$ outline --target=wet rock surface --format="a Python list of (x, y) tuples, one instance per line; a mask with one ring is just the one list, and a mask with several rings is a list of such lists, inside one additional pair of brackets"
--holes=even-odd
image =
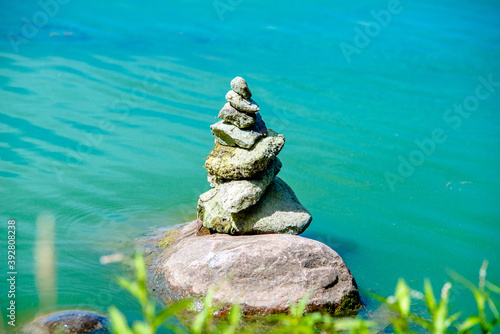
[(110, 324), (107, 318), (103, 315), (95, 312), (80, 310), (68, 310), (54, 313), (40, 317), (31, 322), (22, 328), (20, 332), (22, 334), (81, 334), (85, 333), (92, 334), (107, 334), (111, 333), (109, 329)]

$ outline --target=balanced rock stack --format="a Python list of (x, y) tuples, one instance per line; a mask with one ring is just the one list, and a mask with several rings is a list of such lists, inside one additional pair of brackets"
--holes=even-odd
[(175, 228), (157, 231), (141, 240), (140, 244), (149, 264), (150, 290), (168, 305), (188, 297), (196, 301), (198, 310), (202, 310), (205, 296), (209, 291), (214, 291), (213, 302), (220, 306), (212, 315), (216, 318), (224, 318), (232, 304), (239, 303), (246, 319), (269, 314), (289, 313), (291, 304), (296, 304), (308, 293), (305, 312), (321, 311), (336, 315), (352, 314), (362, 306), (356, 283), (348, 267), (336, 252), (321, 242), (296, 235), (301, 233), (310, 225), (311, 215), (299, 202), (290, 187), (282, 180), (276, 176), (281, 168), (281, 163), (277, 156), (285, 143), (284, 137), (267, 128), (259, 113), (259, 107), (251, 98), (251, 94), (245, 81), (239, 76), (231, 82), (232, 90), (227, 93), (226, 98), (228, 102), (219, 113), (221, 121), (211, 126), (215, 139), (215, 145), (205, 162), (211, 189), (198, 197), (198, 219)]
[(198, 219), (203, 222), (203, 226), (213, 232), (237, 235), (244, 234), (279, 233), (300, 234), (309, 226), (312, 218), (306, 208), (301, 205), (291, 188), (277, 176), (282, 166), (281, 162), (277, 156), (283, 147), (285, 140), (283, 136), (267, 128), (259, 112), (260, 108), (251, 98), (252, 95), (245, 80), (239, 76), (231, 80), (231, 89), (226, 95), (227, 102), (218, 115), (222, 120), (212, 125), (211, 129), (215, 139), (215, 144), (205, 163), (208, 174), (208, 181), (213, 188), (200, 196), (198, 203)]

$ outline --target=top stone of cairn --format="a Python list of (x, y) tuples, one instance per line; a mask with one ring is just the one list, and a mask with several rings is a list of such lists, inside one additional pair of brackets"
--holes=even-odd
[(245, 80), (241, 77), (235, 77), (231, 82), (231, 90), (228, 91), (225, 97), (227, 101), (232, 107), (241, 112), (252, 114), (257, 112), (261, 109), (256, 102), (250, 98), (252, 95)]
[(242, 77), (238, 76), (232, 80), (230, 85), (232, 90), (240, 95), (244, 98), (247, 99), (251, 98), (252, 94), (248, 87), (247, 83)]

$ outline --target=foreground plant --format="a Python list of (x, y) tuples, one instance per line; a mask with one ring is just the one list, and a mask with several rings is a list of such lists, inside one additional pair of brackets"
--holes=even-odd
[[(485, 260), (480, 270), (478, 287), (455, 272), (451, 274), (453, 280), (469, 289), (474, 295), (478, 312), (459, 322), (460, 312), (449, 315), (449, 302), (452, 283), (448, 282), (442, 287), (439, 301), (435, 297), (430, 280), (424, 280), (424, 293), (412, 290), (402, 278), (398, 281), (394, 295), (386, 298), (375, 296), (390, 313), (385, 325), (391, 324), (395, 333), (426, 332), (436, 334), (455, 333), (466, 334), (478, 331), (483, 334), (491, 334), (500, 322), (500, 316), (491, 294), (500, 294), (500, 288), (486, 280), (487, 264)], [(226, 334), (263, 332), (261, 327), (242, 324), (242, 314), (240, 305), (236, 304), (229, 311), (227, 319), (221, 321), (214, 319), (214, 313), (221, 308), (222, 304), (214, 302), (214, 289), (208, 292), (198, 310), (193, 300), (184, 300), (158, 311), (155, 303), (147, 291), (145, 262), (142, 256), (138, 253), (133, 262), (135, 280), (119, 279), (118, 283), (135, 297), (141, 306), (143, 320), (134, 322), (130, 328), (124, 315), (114, 306), (110, 307), (109, 312), (113, 334), (154, 334), (162, 325), (177, 334), (189, 334), (182, 326), (166, 322), (173, 316), (197, 313), (188, 326), (191, 334)], [(290, 305), (290, 313), (264, 317), (261, 323), (268, 324), (264, 329), (265, 333), (289, 333), (293, 334), (338, 333), (366, 334), (375, 332), (382, 324), (360, 318), (336, 318), (327, 314), (315, 313), (305, 313), (309, 295), (305, 295), (298, 304)], [(430, 318), (425, 318), (412, 312), (411, 308), (414, 301), (424, 302)]]
[[(143, 320), (134, 322), (131, 328), (124, 315), (115, 306), (111, 306), (108, 310), (113, 334), (154, 334), (162, 325), (177, 334), (190, 334), (181, 326), (165, 322), (170, 318), (183, 313), (195, 311), (195, 303), (191, 300), (183, 300), (159, 311), (154, 301), (150, 296), (147, 287), (146, 268), (143, 256), (137, 252), (132, 264), (135, 276), (133, 281), (123, 278), (118, 278), (118, 284), (127, 291), (138, 301), (141, 306)], [(210, 290), (205, 297), (202, 309), (194, 319), (190, 327), (192, 334), (212, 333), (229, 334), (237, 333), (241, 317), (241, 307), (237, 304), (233, 305), (229, 313), (228, 321), (214, 322), (213, 317), (214, 312), (221, 306), (217, 304), (214, 306), (213, 299), (214, 291)]]
[[(424, 280), (424, 293), (419, 292), (411, 289), (402, 278), (399, 280), (394, 295), (387, 298), (375, 297), (383, 302), (383, 304), (392, 311), (392, 315), (388, 320), (394, 328), (395, 333), (412, 333), (411, 328), (421, 328), (430, 333), (437, 334), (452, 333), (472, 333), (474, 329), (479, 329), (482, 334), (492, 333), (494, 329), (500, 322), (500, 315), (491, 296), (492, 293), (500, 294), (500, 288), (486, 280), (486, 271), (488, 263), (486, 260), (480, 270), (478, 287), (455, 272), (451, 273), (453, 280), (461, 284), (467, 288), (472, 292), (476, 302), (478, 311), (478, 315), (471, 315), (461, 322), (458, 318), (463, 314), (459, 312), (449, 315), (449, 297), (453, 286), (451, 282), (446, 282), (441, 290), (441, 298), (438, 302), (434, 295), (433, 289), (429, 280)], [(412, 299), (423, 300), (427, 308), (430, 319), (424, 318), (411, 312)]]
[(448, 309), (449, 298), (452, 285), (450, 282), (445, 283), (441, 291), (441, 300), (437, 302), (434, 295), (432, 286), (429, 280), (427, 278), (424, 282), (424, 291), (425, 295), (424, 299), (428, 309), (431, 319), (427, 321), (422, 321), (422, 326), (432, 333), (441, 334), (447, 333), (452, 325), (457, 320), (461, 313), (456, 313), (449, 316)]
[(205, 297), (202, 309), (195, 318), (190, 328), (192, 334), (212, 333), (231, 334), (237, 333), (238, 328), (240, 327), (241, 317), (241, 308), (239, 304), (234, 304), (229, 312), (228, 321), (214, 321), (214, 313), (222, 306), (220, 303), (214, 304), (213, 302), (214, 290), (209, 290)]
[[(133, 264), (135, 276), (135, 280), (131, 281), (124, 278), (118, 278), (118, 284), (126, 290), (140, 303), (143, 317), (143, 321), (135, 321), (129, 328), (126, 318), (114, 305), (109, 308), (109, 314), (112, 327), (113, 334), (154, 334), (160, 326), (164, 325), (165, 321), (176, 314), (190, 307), (193, 303), (189, 300), (181, 301), (169, 307), (164, 309), (157, 313), (157, 308), (155, 302), (150, 298), (146, 282), (146, 268), (143, 256), (138, 253), (135, 257)], [(184, 330), (178, 326), (169, 324), (168, 327), (176, 333), (180, 333)]]
[[(478, 313), (477, 315), (471, 316), (458, 326), (459, 333), (469, 333), (473, 327), (479, 327), (482, 333), (492, 333), (494, 328), (500, 323), (500, 315), (491, 296), (492, 293), (500, 294), (500, 287), (497, 286), (486, 280), (488, 261), (484, 261), (479, 273), (479, 280), (478, 287), (460, 275), (454, 272), (451, 273), (452, 278), (466, 287), (473, 293), (476, 302)], [(494, 317), (490, 320), (488, 320), (488, 308)]]
[(363, 319), (345, 318), (335, 318), (328, 314), (322, 314), (318, 312), (305, 314), (305, 311), (309, 294), (306, 294), (297, 305), (293, 304), (290, 307), (290, 313), (271, 316), (270, 318), (277, 320), (278, 323), (270, 333), (310, 334), (319, 333), (327, 333), (346, 332), (358, 334), (370, 333), (370, 328), (374, 328), (376, 324), (372, 321), (368, 321)]
[(278, 321), (278, 324), (271, 333), (283, 333), (304, 334), (317, 333), (316, 329), (320, 324), (322, 325), (325, 319), (321, 313), (316, 313), (304, 314), (308, 299), (311, 295), (307, 294), (295, 305), (295, 304), (290, 305), (290, 314), (282, 314), (270, 316), (271, 319)]

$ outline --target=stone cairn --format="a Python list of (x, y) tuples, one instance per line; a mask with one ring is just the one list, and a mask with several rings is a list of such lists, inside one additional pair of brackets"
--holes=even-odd
[[(306, 312), (326, 312), (336, 315), (351, 314), (362, 307), (356, 283), (347, 266), (336, 252), (323, 243), (296, 235), (302, 233), (311, 222), (311, 215), (299, 202), (291, 188), (277, 176), (282, 166), (277, 156), (285, 143), (284, 136), (267, 128), (259, 113), (259, 106), (251, 98), (251, 93), (244, 79), (237, 77), (231, 81), (231, 90), (226, 95), (227, 102), (218, 115), (222, 120), (211, 126), (215, 141), (214, 147), (207, 158), (205, 164), (211, 189), (199, 196), (197, 211), (198, 219), (167, 231), (161, 230), (140, 242), (147, 262), (152, 264), (149, 269), (151, 290), (163, 301), (169, 305), (185, 298), (193, 298), (201, 310), (207, 292), (214, 288), (213, 302), (221, 306), (212, 315), (217, 319), (223, 319), (232, 304), (239, 303), (245, 320), (272, 314), (285, 314), (290, 312), (290, 305), (299, 303), (305, 295), (310, 294), (305, 308)], [(178, 319), (186, 325), (190, 322)]]
[(259, 112), (260, 108), (256, 102), (251, 99), (252, 94), (245, 80), (241, 77), (236, 77), (231, 82), (231, 89), (225, 96), (227, 102), (217, 116), (222, 120), (210, 126), (215, 139), (215, 144), (204, 165), (208, 172), (208, 181), (213, 188), (199, 196), (197, 212), (199, 220), (203, 221), (203, 226), (213, 233), (223, 233), (235, 235), (248, 234), (279, 233), (300, 234), (309, 226), (312, 218), (306, 208), (301, 205), (293, 191), (284, 181), (277, 177), (282, 165), (277, 156), (285, 144), (284, 136), (267, 128)]

